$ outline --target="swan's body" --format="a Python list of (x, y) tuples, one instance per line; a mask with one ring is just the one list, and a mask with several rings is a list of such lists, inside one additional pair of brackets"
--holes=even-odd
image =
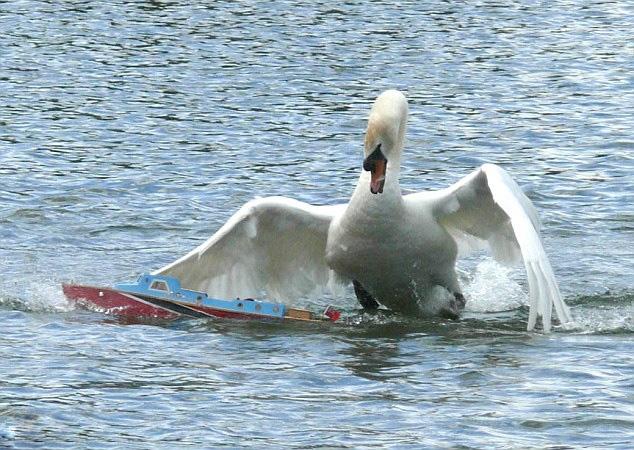
[(405, 97), (399, 91), (386, 91), (377, 98), (370, 115), (365, 142), (366, 159), (356, 188), (348, 205), (314, 206), (282, 197), (260, 199), (247, 203), (223, 227), (201, 246), (157, 272), (177, 276), (185, 287), (207, 291), (211, 295), (226, 297), (257, 296), (264, 291), (277, 298), (292, 298), (343, 280), (356, 280), (374, 299), (388, 307), (406, 313), (438, 313), (443, 306), (429, 303), (430, 291), (438, 286), (455, 295), (461, 295), (455, 267), (459, 247), (475, 241), (487, 243), (496, 259), (507, 262), (523, 259), (527, 271), (531, 298), (528, 329), (533, 329), (538, 314), (542, 316), (544, 329), (549, 331), (553, 304), (561, 323), (570, 322), (570, 314), (560, 295), (551, 267), (540, 240), (538, 219), (533, 205), (504, 170), (494, 165), (485, 165), (447, 189), (402, 196), (399, 183), (400, 160), (408, 111)]
[(428, 289), (434, 286), (443, 286), (453, 293), (460, 291), (454, 268), (457, 255), (457, 243), (434, 217), (431, 208), (418, 208), (409, 197), (401, 197), (399, 187), (390, 182), (392, 178), (388, 172), (384, 192), (379, 195), (372, 195), (362, 179), (345, 211), (334, 218), (330, 227), (326, 252), (326, 259), (330, 267), (347, 278), (359, 281), (363, 287), (381, 303), (392, 309), (408, 313), (425, 312), (434, 313), (439, 311), (425, 307), (424, 298), (429, 296)]

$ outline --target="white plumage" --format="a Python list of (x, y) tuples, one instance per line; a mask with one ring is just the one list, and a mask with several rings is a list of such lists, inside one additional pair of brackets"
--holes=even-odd
[(451, 293), (461, 292), (455, 270), (456, 257), (479, 243), (489, 247), (495, 259), (508, 264), (522, 259), (527, 272), (530, 294), (529, 330), (534, 328), (538, 316), (542, 317), (544, 331), (550, 329), (553, 304), (561, 323), (571, 322), (570, 313), (560, 294), (552, 269), (541, 242), (538, 217), (532, 204), (505, 170), (492, 164), (486, 164), (450, 187), (439, 191), (424, 191), (402, 197), (399, 182), (400, 162), (408, 111), (406, 99), (399, 91), (390, 90), (380, 95), (374, 103), (369, 119), (365, 142), (366, 163), (379, 155), (386, 164), (370, 171), (371, 164), (361, 172), (357, 186), (348, 204), (329, 206), (315, 206), (283, 197), (257, 199), (246, 204), (217, 232), (198, 248), (156, 272), (176, 276), (185, 287), (205, 291), (216, 297), (257, 297), (265, 293), (274, 298), (288, 300), (334, 285), (344, 280), (357, 280), (378, 301), (388, 307), (407, 313), (437, 313), (439, 306), (428, 301), (432, 289), (441, 286)]

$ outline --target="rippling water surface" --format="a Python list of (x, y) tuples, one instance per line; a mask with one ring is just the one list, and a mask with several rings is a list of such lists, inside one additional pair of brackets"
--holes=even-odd
[[(360, 447), (383, 446), (422, 448), (631, 448), (634, 437), (634, 40), (634, 8), (630, 2), (401, 2), (390, 6), (372, 2), (17, 1), (0, 3), (0, 407), (0, 448), (67, 448)], [(384, 88), (401, 88), (409, 97), (411, 114), (402, 183), (406, 190), (443, 187), (487, 161), (501, 164), (518, 180), (541, 212), (546, 247), (576, 322), (575, 329), (545, 334), (524, 332), (527, 315), (524, 274), (476, 257), (463, 263), (468, 308), (461, 322), (422, 321), (387, 315), (361, 316), (351, 290), (341, 298), (298, 299), (298, 304), (314, 309), (336, 302), (353, 323), (342, 326), (312, 326), (212, 321), (125, 323), (97, 313), (73, 309), (63, 298), (59, 283), (68, 280), (108, 285), (165, 264), (205, 240), (243, 203), (256, 196), (279, 194), (318, 204), (347, 201), (358, 175), (365, 119), (373, 98)]]

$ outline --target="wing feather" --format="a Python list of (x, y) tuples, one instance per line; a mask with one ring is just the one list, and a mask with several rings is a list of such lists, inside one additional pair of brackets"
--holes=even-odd
[[(477, 240), (489, 247), (495, 259), (507, 264), (522, 259), (526, 270), (529, 286), (530, 308), (527, 329), (533, 329), (539, 316), (541, 316), (544, 330), (549, 331), (551, 327), (551, 317), (553, 305), (562, 325), (572, 321), (569, 309), (562, 299), (553, 271), (540, 238), (540, 226), (537, 214), (533, 205), (506, 171), (494, 164), (486, 164), (447, 189), (428, 195), (425, 201), (431, 202), (435, 217), (455, 239), (462, 250), (464, 241)], [(409, 197), (414, 201), (423, 201), (423, 192)], [(474, 247), (472, 241), (470, 247)]]
[(315, 206), (282, 197), (269, 197), (254, 200), (246, 204), (237, 212), (209, 239), (186, 255), (155, 272), (178, 277), (184, 287), (204, 291), (212, 296), (224, 298), (268, 296), (280, 300), (290, 300), (322, 289), (333, 282), (334, 275), (325, 262), (325, 252), (328, 230), (331, 220), (345, 205), (327, 206)]

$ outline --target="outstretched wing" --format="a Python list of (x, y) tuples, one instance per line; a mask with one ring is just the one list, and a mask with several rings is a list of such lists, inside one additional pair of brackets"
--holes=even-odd
[(423, 201), (423, 192), (406, 197), (407, 201), (420, 201), (431, 202), (436, 219), (453, 236), (461, 250), (472, 247), (475, 242), (484, 242), (490, 248), (495, 259), (508, 264), (522, 259), (527, 273), (530, 299), (530, 309), (527, 330), (534, 329), (538, 314), (542, 316), (543, 327), (546, 332), (551, 329), (551, 317), (553, 304), (561, 323), (571, 322), (571, 316), (568, 308), (562, 298), (551, 266), (541, 241), (539, 221), (534, 206), (507, 172), (495, 165), (485, 164), (474, 172), (448, 188), (426, 196)]
[(273, 298), (281, 300), (290, 300), (327, 286), (335, 276), (325, 262), (325, 252), (328, 230), (332, 218), (346, 205), (326, 206), (315, 206), (282, 197), (269, 197), (248, 202), (237, 212), (208, 240), (188, 254), (154, 273), (177, 277), (184, 287), (205, 292), (218, 298), (259, 297), (267, 294)]

